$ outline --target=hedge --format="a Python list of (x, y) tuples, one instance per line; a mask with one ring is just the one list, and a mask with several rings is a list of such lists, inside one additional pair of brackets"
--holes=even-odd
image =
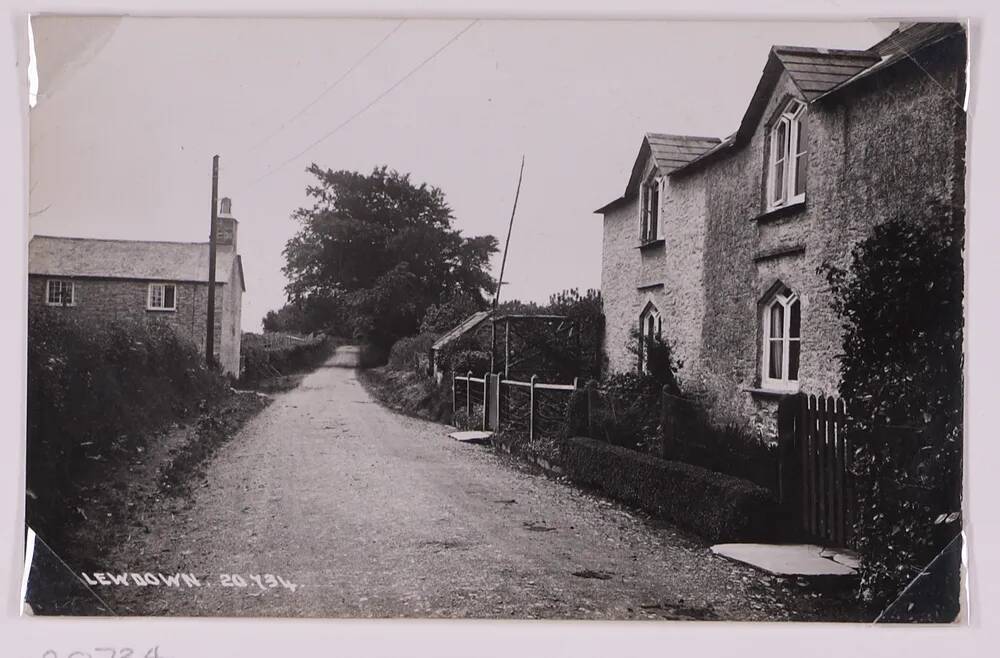
[(778, 505), (769, 491), (748, 481), (680, 462), (668, 461), (621, 447), (582, 437), (575, 437), (563, 440), (557, 463), (565, 476), (578, 484), (596, 489), (615, 499), (677, 524), (694, 532), (713, 543), (735, 541), (770, 540), (775, 538), (774, 520), (778, 517)]
[(78, 518), (78, 485), (129, 462), (144, 450), (146, 440), (161, 428), (194, 414), (208, 402), (230, 395), (228, 380), (220, 372), (208, 369), (196, 346), (163, 324), (123, 321), (88, 322), (43, 309), (29, 312), (27, 355), (27, 521), (47, 541), (64, 537), (68, 525)]

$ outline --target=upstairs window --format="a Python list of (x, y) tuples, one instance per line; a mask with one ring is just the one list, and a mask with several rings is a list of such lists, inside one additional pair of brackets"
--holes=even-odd
[(175, 284), (151, 283), (148, 290), (147, 310), (170, 311), (176, 311), (176, 288)]
[(641, 243), (645, 244), (657, 240), (660, 209), (660, 181), (655, 168), (642, 187), (641, 228)]
[(801, 334), (801, 304), (797, 295), (787, 290), (775, 294), (771, 300), (764, 305), (762, 316), (762, 334), (764, 338), (762, 366), (762, 383), (764, 388), (789, 391), (796, 391), (798, 387)]
[(804, 120), (805, 104), (797, 100), (791, 100), (777, 119), (770, 132), (770, 148), (768, 190), (768, 208), (773, 209), (805, 200), (807, 158), (806, 153), (807, 144), (806, 131), (806, 124)]
[(52, 306), (70, 306), (74, 305), (74, 285), (72, 281), (60, 280), (48, 280), (46, 284), (46, 304)]

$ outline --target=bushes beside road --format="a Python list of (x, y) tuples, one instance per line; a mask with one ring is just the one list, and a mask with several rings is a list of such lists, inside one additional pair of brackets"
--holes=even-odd
[(336, 339), (322, 335), (318, 336), (302, 337), (283, 334), (257, 334), (245, 332), (242, 338), (242, 364), (240, 380), (241, 385), (256, 387), (266, 380), (310, 371), (318, 367), (331, 357), (338, 343)]
[[(35, 308), (29, 314), (27, 362), (27, 521), (42, 538), (50, 543), (64, 538), (73, 524), (88, 518), (80, 493), (86, 484), (103, 483), (103, 496), (116, 496), (111, 484), (125, 485), (115, 477), (148, 454), (149, 438), (173, 424), (200, 416), (211, 416), (219, 407), (231, 407), (230, 401), (236, 397), (224, 375), (208, 368), (196, 347), (162, 324), (119, 321), (91, 323)], [(242, 417), (252, 414), (262, 404), (256, 398)]]
[(582, 485), (595, 488), (614, 498), (694, 531), (711, 542), (770, 539), (774, 533), (771, 523), (775, 517), (775, 502), (769, 491), (748, 481), (680, 462), (669, 461), (590, 439), (577, 437), (565, 440), (560, 449), (560, 466), (567, 477)]
[(494, 444), (502, 450), (564, 477), (576, 484), (597, 491), (617, 501), (639, 508), (655, 517), (667, 520), (696, 533), (710, 542), (772, 540), (776, 538), (777, 503), (770, 491), (749, 481), (680, 462), (664, 460), (635, 450), (584, 437), (568, 437), (546, 445), (531, 445), (522, 434), (506, 432), (494, 435)]

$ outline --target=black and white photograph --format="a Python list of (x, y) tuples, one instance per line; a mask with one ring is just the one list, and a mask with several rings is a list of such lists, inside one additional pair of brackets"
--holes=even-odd
[(25, 549), (22, 616), (364, 618), (961, 624), (968, 620), (964, 482), (969, 25), (964, 20), (543, 20), (488, 17), (135, 17), (49, 14), (31, 17), (26, 268)]

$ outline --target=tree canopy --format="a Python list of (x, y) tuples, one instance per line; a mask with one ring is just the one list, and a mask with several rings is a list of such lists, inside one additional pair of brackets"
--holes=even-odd
[(488, 271), (490, 258), (498, 249), (497, 239), (492, 235), (465, 237), (453, 226), (454, 217), (441, 189), (426, 184), (414, 185), (409, 176), (381, 166), (368, 175), (350, 171), (322, 169), (314, 163), (308, 170), (318, 181), (305, 189), (312, 206), (299, 208), (292, 216), (302, 224), (299, 232), (286, 243), (284, 272), (289, 280), (286, 290), (290, 302), (303, 309), (315, 329), (330, 329), (364, 338), (386, 347), (399, 337), (416, 333), (428, 307), (455, 297), (469, 297), (485, 305), (484, 294), (495, 284)]

